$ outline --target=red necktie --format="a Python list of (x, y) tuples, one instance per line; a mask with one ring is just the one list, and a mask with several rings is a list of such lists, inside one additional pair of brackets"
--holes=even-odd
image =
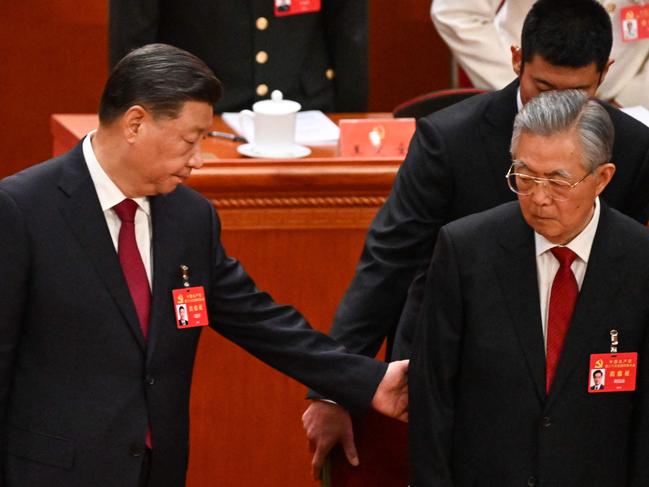
[[(147, 274), (136, 242), (134, 217), (138, 206), (136, 202), (131, 199), (126, 199), (117, 205), (113, 207), (121, 221), (121, 225), (118, 237), (118, 257), (136, 310), (143, 335), (146, 341), (148, 335), (151, 295)], [(148, 448), (152, 448), (151, 430), (148, 426), (145, 441)]]
[(145, 268), (136, 242), (134, 217), (138, 206), (136, 202), (131, 199), (125, 199), (113, 208), (122, 222), (118, 238), (118, 254), (121, 265), (138, 317), (142, 332), (146, 340), (148, 333), (149, 319), (151, 300), (151, 293)]
[(554, 278), (551, 291), (548, 316), (546, 364), (546, 392), (549, 392), (554, 377), (566, 334), (572, 317), (579, 289), (570, 265), (577, 256), (573, 251), (566, 247), (555, 247), (550, 250), (554, 256), (559, 262), (560, 266)]

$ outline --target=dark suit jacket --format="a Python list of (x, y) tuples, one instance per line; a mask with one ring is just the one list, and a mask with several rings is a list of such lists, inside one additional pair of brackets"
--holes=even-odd
[(192, 190), (182, 186), (166, 196), (151, 197), (153, 270), (152, 303), (148, 343), (144, 342), (135, 311), (110, 235), (79, 145), (68, 154), (26, 170), (0, 182), (0, 322), (0, 443), (5, 472), (0, 485), (22, 487), (83, 486), (120, 487), (137, 485), (147, 423), (151, 426), (153, 444), (152, 465), (153, 486), (183, 486), (188, 452), (188, 409), (192, 369), (200, 328), (177, 329), (171, 290), (183, 287), (179, 265), (189, 265), (191, 284), (205, 286), (211, 327), (272, 366), (313, 387), (322, 387), (328, 394), (352, 408), (367, 407), (387, 365), (342, 352), (342, 348), (327, 336), (314, 332), (292, 307), (276, 305), (268, 295), (259, 291), (238, 262), (226, 255), (220, 241), (220, 223), (210, 202)]
[[(353, 280), (338, 308), (330, 334), (351, 351), (371, 356), (376, 354), (385, 338), (392, 339), (403, 311), (403, 324), (407, 326), (416, 320), (422, 287), (412, 289), (414, 299), (404, 308), (409, 287), (418, 273), (424, 273), (428, 267), (438, 231), (444, 224), (464, 216), (513, 200), (516, 196), (508, 189), (504, 176), (511, 163), (509, 149), (514, 117), (517, 113), (516, 96), (518, 81), (499, 91), (476, 96), (419, 120), (405, 160), (398, 173), (388, 199), (377, 214), (367, 234), (363, 251)], [(649, 128), (616, 109), (605, 105), (612, 118), (616, 134), (612, 158), (618, 170), (602, 197), (609, 205), (642, 222), (646, 222), (649, 218)], [(392, 358), (410, 357), (410, 329), (399, 330)]]
[[(623, 487), (649, 485), (647, 462), (649, 451), (649, 335), (649, 230), (604, 205), (581, 289), (549, 396), (545, 391), (545, 358), (538, 290), (533, 232), (523, 219), (516, 201), (451, 223), (440, 231), (430, 268), (410, 369), (409, 437), (413, 487), (535, 486), (540, 487)], [(611, 328), (617, 328), (621, 336), (619, 352), (639, 352), (637, 392), (589, 394), (589, 358), (591, 353), (609, 353)]]
[[(269, 97), (271, 92), (259, 98), (256, 93), (257, 85), (266, 84), (271, 90), (280, 89), (286, 98), (298, 101), (304, 109), (320, 109), (326, 111), (365, 111), (367, 107), (368, 74), (367, 23), (367, 0), (323, 0), (321, 12), (279, 17), (275, 17), (273, 0), (187, 0), (183, 1), (147, 0), (110, 0), (109, 5), (109, 44), (111, 65), (116, 64), (129, 50), (153, 42), (164, 42), (187, 50), (205, 61), (223, 83), (224, 91), (222, 99), (215, 106), (216, 111), (236, 111), (250, 107), (255, 101)], [(261, 64), (254, 59), (259, 50), (268, 53), (268, 61)], [(267, 19), (268, 27), (261, 31), (255, 26), (259, 17)], [(326, 75), (327, 69), (334, 69), (335, 76), (331, 81)]]

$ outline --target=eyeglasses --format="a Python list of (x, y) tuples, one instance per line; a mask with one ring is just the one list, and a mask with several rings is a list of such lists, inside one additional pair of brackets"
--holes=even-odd
[(543, 186), (545, 192), (548, 196), (556, 201), (565, 201), (569, 199), (571, 190), (585, 180), (592, 172), (588, 173), (577, 182), (571, 183), (565, 180), (538, 177), (520, 173), (515, 171), (520, 165), (520, 161), (514, 161), (510, 167), (505, 177), (507, 181), (509, 188), (515, 193), (522, 196), (529, 196), (533, 191), (536, 184)]

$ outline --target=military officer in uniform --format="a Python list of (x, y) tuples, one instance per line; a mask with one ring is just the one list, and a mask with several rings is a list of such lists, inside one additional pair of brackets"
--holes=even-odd
[(256, 101), (268, 98), (272, 90), (281, 90), (285, 98), (298, 101), (304, 109), (320, 109), (324, 111), (365, 111), (367, 107), (368, 75), (367, 60), (367, 0), (308, 0), (287, 10), (279, 8), (274, 0), (227, 1), (223, 0), (190, 0), (180, 2), (109, 0), (109, 40), (110, 62), (112, 67), (130, 50), (152, 42), (163, 42), (188, 50), (206, 62), (223, 84), (223, 96), (214, 107), (217, 112), (236, 111), (249, 107)]

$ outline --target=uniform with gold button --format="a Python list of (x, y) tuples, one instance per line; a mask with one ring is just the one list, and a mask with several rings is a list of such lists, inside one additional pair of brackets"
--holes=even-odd
[(109, 37), (110, 56), (112, 66), (131, 49), (152, 42), (164, 42), (186, 49), (204, 60), (223, 83), (223, 97), (214, 108), (218, 111), (237, 111), (251, 106), (254, 102), (268, 97), (272, 90), (281, 90), (286, 98), (299, 102), (304, 109), (321, 109), (325, 111), (365, 111), (367, 107), (368, 78), (367, 71), (367, 0), (335, 0), (321, 1), (321, 11), (297, 15), (275, 16), (273, 0), (228, 1), (224, 0), (188, 0), (184, 2), (163, 2), (159, 0), (110, 0)]

